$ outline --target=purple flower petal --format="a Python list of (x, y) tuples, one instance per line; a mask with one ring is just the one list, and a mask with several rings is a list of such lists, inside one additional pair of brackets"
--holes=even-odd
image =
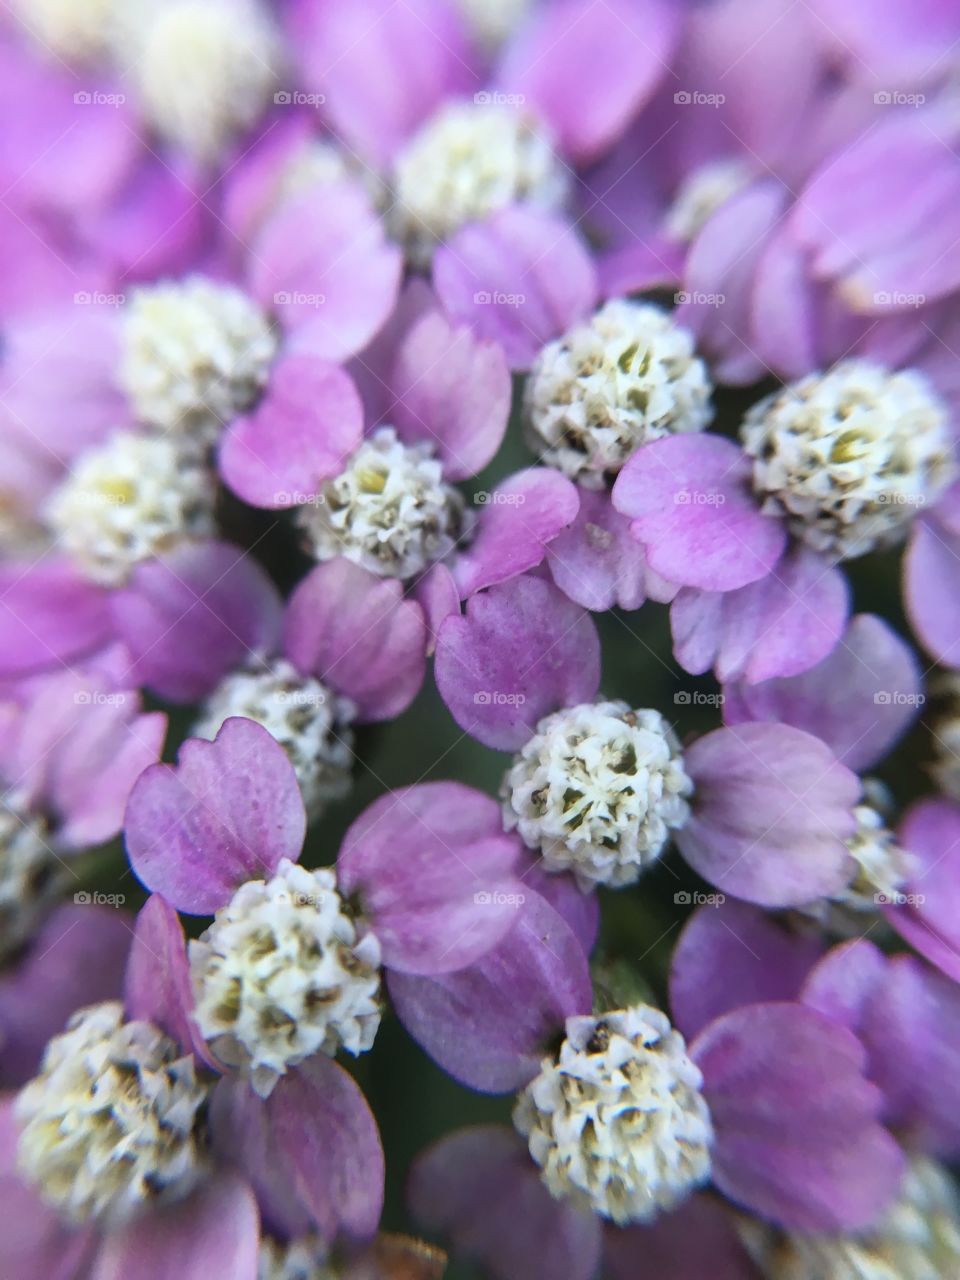
[(460, 595), (454, 577), (443, 563), (437, 563), (414, 585), (414, 594), (423, 611), (428, 631), (427, 654), (431, 656), (435, 649), (440, 628), (447, 617), (460, 614)]
[(736, 444), (713, 435), (670, 436), (642, 447), (629, 459), (613, 487), (613, 505), (631, 520), (631, 534), (644, 545), (648, 564), (669, 581), (707, 591), (729, 591), (764, 578), (779, 560), (786, 544), (786, 529), (780, 521), (762, 514), (750, 487), (751, 463)]
[(945, 48), (953, 48), (960, 37), (960, 11), (948, 0), (916, 0), (907, 6), (899, 0), (849, 0), (842, 6), (833, 5), (832, 0), (812, 0), (810, 8), (833, 39), (842, 58), (852, 57), (854, 75), (864, 74), (883, 83), (912, 85), (931, 75), (937, 76)]
[(190, 703), (206, 697), (226, 674), (252, 656), (272, 651), (278, 638), (281, 604), (277, 590), (264, 570), (246, 553), (224, 542), (186, 544), (163, 559), (141, 564), (128, 587), (113, 594), (111, 604), (115, 625), (132, 657), (131, 680), (172, 701)]
[(505, 1280), (591, 1280), (598, 1268), (601, 1237), (600, 1220), (550, 1196), (520, 1137), (506, 1126), (490, 1125), (458, 1130), (437, 1142), (418, 1158), (412, 1170), (408, 1196), (412, 1213), (424, 1230), (450, 1240), (456, 1257), (469, 1256), (489, 1265), (489, 1275)]
[(355, 1238), (368, 1238), (377, 1230), (383, 1203), (384, 1157), (376, 1122), (360, 1088), (342, 1068), (324, 1054), (317, 1054), (283, 1077), (265, 1104), (274, 1145), (274, 1157), (314, 1220), (323, 1237), (331, 1240), (340, 1230)]
[(62, 1031), (72, 1013), (82, 1006), (120, 997), (124, 970), (132, 936), (132, 921), (124, 912), (104, 906), (70, 904), (57, 907), (44, 922), (21, 959), (0, 973), (0, 1087), (19, 1086), (35, 1074), (48, 1039)]
[(183, 1280), (256, 1280), (258, 1272), (259, 1224), (256, 1200), (248, 1183), (234, 1173), (216, 1172), (185, 1200), (155, 1210), (106, 1235), (89, 1280), (126, 1280), (135, 1275), (138, 1280), (167, 1280), (175, 1275)]
[(519, 1089), (536, 1074), (541, 1058), (563, 1027), (566, 1018), (589, 1010), (593, 999), (588, 960), (569, 926), (546, 901), (530, 889), (517, 911), (514, 926), (500, 944), (470, 967), (438, 977), (420, 977), (391, 971), (388, 975), (389, 992), (398, 1016), (414, 1039), (454, 1079), (478, 1092), (505, 1093)]
[(613, 506), (606, 492), (579, 489), (579, 512), (574, 522), (551, 542), (547, 554), (547, 563), (554, 580), (571, 600), (592, 611), (604, 611), (616, 606), (629, 611), (639, 608), (646, 600), (644, 550), (630, 534), (629, 523)]
[(795, 906), (838, 894), (849, 883), (855, 867), (844, 841), (856, 828), (852, 811), (860, 797), (861, 783), (818, 738), (789, 726), (756, 723), (712, 731), (685, 751), (685, 766), (694, 783), (693, 815), (677, 835), (677, 843), (686, 860), (705, 878), (725, 891), (762, 906)]
[(904, 564), (904, 587), (905, 605), (913, 629), (925, 649), (944, 665), (951, 668), (960, 668), (960, 534), (952, 533), (936, 519), (923, 519), (915, 523)]
[(480, 492), (473, 498), (483, 506), (474, 542), (454, 561), (453, 572), (463, 599), (482, 589), (502, 582), (537, 566), (545, 559), (549, 545), (576, 519), (579, 503), (578, 488), (556, 470), (537, 467), (515, 473), (500, 483), (492, 493)]
[(460, 783), (435, 782), (416, 785), (385, 794), (368, 807), (347, 831), (337, 860), (338, 878), (344, 892), (361, 896), (363, 917), (380, 940), (385, 965), (410, 973), (427, 974), (446, 973), (472, 963), (500, 941), (515, 922), (515, 898), (522, 890), (513, 873), (521, 851), (518, 839), (503, 832), (499, 805), (491, 798)]
[(377, 721), (396, 717), (410, 705), (424, 681), (427, 640), (424, 613), (415, 601), (405, 600), (399, 582), (383, 580), (345, 559), (338, 558), (317, 566), (300, 582), (290, 598), (284, 620), (284, 651), (301, 673), (315, 675), (355, 703), (360, 720)]
[(18, 677), (51, 668), (77, 659), (108, 643), (112, 636), (109, 595), (105, 590), (83, 579), (65, 559), (49, 557), (32, 564), (12, 562), (0, 565), (0, 678)]
[(512, 369), (528, 369), (543, 346), (589, 312), (598, 297), (598, 282), (590, 255), (574, 228), (561, 218), (522, 206), (511, 206), (478, 223), (467, 225), (437, 250), (434, 261), (434, 286), (447, 312), (453, 319), (469, 325), (478, 337), (499, 342)]
[(873, 615), (861, 614), (852, 619), (841, 641), (824, 660), (801, 675), (754, 684), (736, 683), (724, 687), (724, 718), (727, 725), (760, 720), (789, 724), (815, 734), (829, 745), (838, 759), (859, 772), (872, 766), (887, 753), (915, 717), (923, 699), (923, 677), (913, 651), (883, 620)]
[(761, 1280), (737, 1234), (732, 1213), (718, 1200), (706, 1195), (695, 1194), (669, 1213), (662, 1214), (649, 1226), (636, 1226), (623, 1229), (607, 1228), (604, 1237), (604, 1258), (608, 1280), (704, 1280), (708, 1276), (720, 1280)]
[(338, 137), (372, 164), (384, 166), (410, 134), (450, 96), (482, 88), (473, 69), (463, 22), (453, 7), (440, 0), (407, 0), (400, 6), (385, 0), (351, 0), (350, 4), (317, 4), (312, 0), (294, 0), (291, 8), (291, 53), (299, 64), (305, 88), (324, 91), (323, 114)]
[(284, 750), (262, 726), (248, 719), (227, 719), (213, 743), (189, 738), (180, 749), (178, 766), (154, 765), (143, 774), (131, 793), (126, 822), (126, 847), (135, 873), (150, 890), (161, 894), (179, 911), (191, 914), (213, 914), (245, 880), (269, 878), (283, 858), (298, 860), (307, 823), (296, 775)]
[(192, 1053), (208, 1066), (216, 1066), (193, 1020), (194, 1001), (183, 928), (173, 907), (157, 894), (152, 894), (138, 915), (126, 971), (124, 999), (127, 1018), (151, 1022), (176, 1041), (183, 1053)]
[(493, 459), (502, 441), (510, 414), (512, 393), (511, 376), (499, 344), (475, 337), (466, 325), (452, 326), (440, 310), (432, 310), (420, 318), (408, 331), (400, 347), (389, 380), (395, 398), (390, 417), (401, 439), (410, 442), (425, 441), (435, 448), (444, 465), (444, 476), (457, 482), (476, 474)]
[(905, 1160), (895, 1140), (876, 1120), (882, 1096), (863, 1076), (864, 1050), (854, 1035), (815, 1011), (796, 1004), (772, 1003), (740, 1008), (713, 1022), (691, 1046), (691, 1055), (704, 1074), (704, 1092), (717, 1132), (712, 1164), (715, 1183), (727, 1196), (790, 1230), (812, 1233), (858, 1230), (882, 1213), (899, 1189)]
[(306, 353), (331, 361), (341, 361), (363, 349), (387, 319), (398, 297), (403, 258), (398, 248), (386, 241), (383, 229), (360, 186), (345, 182), (327, 186), (319, 203), (313, 191), (283, 203), (262, 228), (251, 251), (251, 291), (261, 305), (276, 312), (285, 333), (288, 353)]
[(670, 617), (676, 660), (688, 671), (699, 675), (713, 667), (720, 681), (740, 679), (749, 684), (773, 678), (800, 674), (824, 659), (840, 641), (849, 608), (849, 591), (845, 575), (813, 551), (798, 546), (785, 554), (768, 575), (735, 591), (709, 593), (687, 589), (680, 592), (672, 604)]
[(341, 471), (347, 458), (360, 443), (363, 432), (363, 405), (349, 375), (337, 366), (307, 355), (285, 357), (274, 365), (265, 396), (253, 412), (233, 423), (221, 442), (219, 460), (223, 477), (232, 490), (253, 506), (275, 508), (298, 505), (316, 496), (325, 481)]
[(600, 674), (600, 644), (591, 616), (569, 601), (552, 583), (524, 575), (470, 598), (464, 617), (451, 616), (441, 625), (434, 667), (439, 692), (460, 727), (486, 745), (505, 751), (516, 750), (529, 739), (540, 719), (559, 708), (591, 700), (598, 690)]
[(540, 857), (529, 850), (525, 853), (526, 867), (521, 863), (519, 876), (522, 886), (531, 888), (548, 902), (562, 917), (573, 931), (585, 953), (589, 956), (597, 940), (600, 922), (600, 907), (598, 894), (592, 892), (584, 893), (579, 889), (572, 875), (551, 873), (544, 871)]
[(886, 908), (885, 913), (890, 923), (918, 951), (951, 978), (960, 981), (960, 807), (945, 799), (926, 799), (911, 806), (899, 828), (899, 843), (917, 859), (917, 866), (904, 888), (911, 900), (901, 905)]
[[(960, 172), (950, 151), (927, 122), (894, 111), (889, 119), (827, 158), (800, 195), (791, 214), (792, 231), (811, 254), (814, 274), (834, 281), (848, 305), (857, 312), (884, 312), (898, 296), (919, 295), (930, 301), (952, 292), (960, 283), (960, 248), (947, 225), (960, 197)], [(910, 202), (899, 198), (905, 188), (913, 193)]]
[(564, 151), (580, 164), (595, 158), (613, 143), (665, 75), (679, 29), (678, 12), (663, 0), (617, 0), (598, 6), (591, 0), (559, 0), (541, 9), (510, 46), (497, 81), (507, 89), (521, 92), (526, 105), (541, 113), (553, 129)]
[(824, 948), (818, 938), (794, 933), (752, 905), (735, 901), (701, 906), (686, 924), (675, 947), (670, 974), (670, 1004), (674, 1023), (689, 1040), (714, 1019), (746, 1004), (795, 1000), (806, 977)]

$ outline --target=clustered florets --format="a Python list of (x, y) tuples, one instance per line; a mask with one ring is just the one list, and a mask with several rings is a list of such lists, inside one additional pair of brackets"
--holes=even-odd
[(514, 1113), (514, 1124), (525, 1138), (550, 1192), (622, 1225), (653, 1220), (659, 1211), (672, 1209), (696, 1186), (709, 1179), (713, 1136), (709, 1111), (701, 1093), (702, 1075), (687, 1055), (683, 1039), (659, 1010), (643, 1005), (597, 1017), (568, 1018), (565, 1039), (557, 1058), (544, 1058), (539, 1074), (519, 1097)]
[(615, 475), (638, 447), (669, 434), (702, 431), (712, 419), (711, 386), (704, 362), (695, 355), (693, 335), (657, 306), (613, 299), (590, 318), (544, 348), (532, 368), (525, 390), (526, 437), (530, 446), (546, 462), (587, 487), (598, 488)]
[(334, 1055), (341, 1047), (356, 1055), (371, 1048), (379, 1025), (380, 946), (373, 932), (362, 932), (347, 913), (330, 869), (309, 870), (284, 859), (270, 880), (249, 881), (241, 886), (199, 940), (190, 943), (189, 953), (198, 1027), (220, 1061), (247, 1074), (256, 1090), (266, 1097), (286, 1070), (318, 1052)]

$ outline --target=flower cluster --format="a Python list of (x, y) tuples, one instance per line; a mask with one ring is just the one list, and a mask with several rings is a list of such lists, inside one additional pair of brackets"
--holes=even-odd
[(2, 1280), (438, 1280), (463, 1259), (493, 1280), (954, 1280), (960, 1272), (960, 769), (960, 98), (960, 9), (954, 0), (402, 0), (10, 0), (0, 33), (0, 243), (0, 1143)]

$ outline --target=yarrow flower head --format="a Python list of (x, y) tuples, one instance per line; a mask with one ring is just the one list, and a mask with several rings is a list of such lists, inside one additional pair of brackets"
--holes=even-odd
[(527, 1142), (549, 1190), (621, 1225), (652, 1220), (660, 1211), (672, 1209), (695, 1187), (710, 1178), (713, 1132), (708, 1108), (701, 1092), (703, 1076), (687, 1055), (684, 1040), (661, 1011), (642, 1005), (596, 1017), (568, 1018), (565, 1040), (556, 1059), (544, 1058), (538, 1077), (521, 1093), (514, 1112), (514, 1123)]
[(517, 829), (527, 845), (541, 853), (547, 871), (572, 870), (584, 890), (599, 884), (617, 888), (633, 882), (663, 852), (671, 831), (682, 826), (688, 818), (692, 782), (684, 770), (681, 750), (672, 729), (658, 712), (651, 710), (632, 711), (624, 701), (581, 704), (545, 717), (515, 759), (502, 784), (505, 826)]
[(226, 720), (237, 715), (261, 723), (284, 748), (294, 766), (308, 813), (315, 818), (329, 801), (343, 795), (348, 788), (353, 758), (353, 732), (350, 725), (354, 709), (349, 699), (339, 696), (319, 679), (302, 675), (285, 658), (277, 658), (228, 674), (207, 700), (192, 730), (192, 736), (213, 740)]
[(617, 299), (607, 302), (596, 314), (544, 348), (533, 366), (524, 391), (527, 443), (546, 462), (587, 487), (599, 488), (618, 471), (637, 447), (668, 434), (702, 431), (712, 419), (711, 385), (704, 363), (695, 355), (693, 335), (672, 320), (668, 313), (653, 305)]
[(817, 550), (846, 560), (900, 540), (920, 507), (936, 503), (956, 475), (947, 409), (924, 376), (913, 370), (890, 372), (869, 360), (845, 359), (824, 374), (811, 374), (761, 401), (748, 412), (741, 428), (742, 445), (753, 462), (753, 484), (766, 512), (784, 517), (795, 536)]
[(391, 427), (381, 427), (356, 450), (343, 472), (325, 485), (316, 503), (301, 507), (297, 517), (317, 559), (326, 560), (342, 555), (379, 576), (407, 579), (449, 555), (468, 529), (464, 500), (457, 490), (443, 479), (443, 466), (428, 443), (403, 444)]
[(416, 264), (428, 265), (434, 248), (466, 224), (514, 203), (528, 203), (547, 210), (561, 206), (569, 188), (566, 173), (538, 122), (510, 106), (492, 103), (452, 102), (425, 123), (396, 159), (393, 176), (394, 202), (391, 218), (395, 232)]
[(117, 1224), (166, 1199), (177, 1198), (191, 1189), (201, 1173), (204, 1157), (197, 1135), (198, 1114), (206, 1099), (208, 1089), (197, 1081), (193, 1059), (153, 1025), (140, 1021), (125, 1022), (120, 1002), (107, 1002), (75, 1013), (66, 1030), (49, 1043), (39, 1075), (21, 1091), (15, 1107), (20, 1131), (18, 1163), (24, 1177), (38, 1188), (45, 1199), (71, 1221)]
[(279, 341), (268, 317), (254, 301), (238, 288), (196, 276), (183, 280), (138, 288), (123, 316), (122, 384), (141, 419), (169, 431), (208, 438), (253, 403), (266, 383)]
[(173, 438), (148, 432), (122, 431), (82, 455), (47, 505), (47, 520), (68, 554), (91, 582), (115, 587), (124, 585), (138, 565), (171, 550), (184, 541), (214, 535), (214, 479), (205, 465), (191, 450)]
[(309, 871), (284, 858), (268, 881), (247, 881), (216, 914), (213, 924), (189, 948), (197, 1025), (219, 1060), (228, 1066), (241, 1069), (261, 1095), (267, 1096), (283, 1073), (319, 1051), (332, 1056), (342, 1047), (355, 1054), (371, 1049), (379, 1024), (380, 946), (370, 930), (360, 935), (338, 892), (333, 870)]
[(57, 896), (62, 883), (63, 864), (51, 845), (51, 836), (45, 820), (20, 809), (6, 797), (0, 804), (0, 962), (10, 957), (31, 936), (44, 911)]

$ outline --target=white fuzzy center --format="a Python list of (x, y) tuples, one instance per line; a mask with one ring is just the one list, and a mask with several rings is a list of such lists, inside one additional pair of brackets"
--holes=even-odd
[(711, 385), (704, 363), (695, 355), (693, 335), (658, 307), (615, 299), (607, 303), (588, 320), (546, 346), (536, 360), (525, 388), (526, 439), (530, 447), (547, 463), (589, 488), (599, 488), (615, 475), (639, 446), (669, 434), (702, 431), (712, 419)]
[(64, 882), (64, 867), (51, 845), (46, 825), (41, 820), (31, 816), (8, 799), (0, 800), (0, 960), (8, 958), (32, 935), (46, 907), (55, 900)]
[(163, 4), (133, 0), (125, 26), (128, 35), (120, 51), (134, 78), (144, 112), (149, 122), (163, 138), (203, 163), (220, 161), (229, 142), (255, 122), (271, 99), (277, 79), (281, 52), (278, 37), (267, 8), (254, 0), (167, 0)]
[(913, 370), (891, 372), (867, 360), (845, 360), (824, 374), (812, 374), (771, 395), (749, 411), (741, 428), (741, 441), (753, 461), (753, 484), (766, 512), (786, 518), (794, 534), (813, 548), (845, 560), (899, 541), (917, 512), (936, 502), (954, 478), (955, 468), (947, 409), (923, 375)]
[(621, 1224), (650, 1221), (661, 1211), (673, 1209), (694, 1187), (710, 1178), (713, 1133), (709, 1113), (701, 1091), (702, 1075), (687, 1055), (684, 1041), (661, 1012), (643, 1004), (601, 1017), (568, 1018), (565, 1039), (558, 1059), (544, 1058), (539, 1076), (520, 1095), (514, 1113), (514, 1125), (528, 1140), (530, 1152), (552, 1194)]
[(548, 141), (533, 120), (508, 104), (456, 102), (446, 105), (420, 129), (397, 159), (393, 180), (395, 202), (391, 217), (395, 235), (405, 244), (413, 261), (422, 266), (428, 263), (436, 246), (466, 224), (514, 203), (527, 203), (549, 210), (562, 205), (568, 189), (567, 175)]
[(117, 0), (14, 0), (13, 11), (27, 32), (48, 52), (71, 62), (87, 62), (100, 59), (110, 50)]
[(539, 722), (535, 735), (515, 757), (501, 787), (506, 828), (517, 829), (528, 847), (541, 850), (545, 870), (558, 872), (572, 869), (584, 890), (599, 884), (618, 887), (634, 882), (661, 854), (672, 830), (682, 827), (688, 818), (692, 783), (685, 771), (679, 743), (667, 722), (656, 710), (633, 710), (620, 701), (581, 705), (552, 714)]
[(208, 468), (172, 438), (146, 432), (124, 431), (112, 435), (104, 444), (81, 455), (66, 480), (52, 496), (46, 510), (47, 519), (65, 551), (91, 580), (108, 587), (124, 585), (136, 565), (169, 550), (185, 539), (210, 535), (215, 531), (214, 513), (215, 485)]
[(421, 573), (426, 567), (448, 555), (464, 534), (466, 519), (464, 501), (458, 491), (444, 481), (442, 467), (427, 444), (403, 445), (392, 428), (381, 427), (358, 448), (342, 474), (327, 484), (316, 503), (301, 508), (297, 516), (315, 556), (322, 561), (342, 555), (378, 575), (406, 579)]
[(66, 1031), (50, 1040), (38, 1076), (18, 1094), (15, 1113), (20, 1130), (18, 1164), (23, 1177), (37, 1188), (41, 1196), (72, 1222), (100, 1221), (111, 1224), (128, 1220), (144, 1208), (186, 1193), (196, 1181), (202, 1170), (202, 1154), (194, 1131), (197, 1115), (208, 1090), (196, 1080), (193, 1056), (181, 1056), (177, 1044), (146, 1021), (124, 1022), (121, 1003), (107, 1002), (81, 1010), (72, 1017)]
[(728, 157), (703, 164), (685, 177), (678, 190), (665, 219), (664, 228), (667, 235), (681, 242), (691, 242), (714, 213), (729, 199), (747, 186), (753, 178), (753, 171), (743, 159)]
[(266, 383), (277, 348), (277, 338), (266, 315), (241, 290), (197, 276), (182, 281), (162, 283), (137, 290), (124, 317), (124, 351), (121, 369), (122, 384), (140, 418), (161, 428), (210, 439), (237, 414), (250, 407)]
[(266, 1097), (286, 1070), (319, 1051), (333, 1056), (341, 1046), (355, 1055), (371, 1048), (379, 1025), (380, 947), (372, 932), (361, 938), (337, 891), (335, 875), (330, 869), (308, 870), (284, 859), (270, 881), (251, 881), (241, 886), (198, 941), (190, 942), (189, 958), (196, 1005), (195, 1020), (214, 1053), (224, 1064), (241, 1070), (260, 1094)]
[(306, 807), (312, 818), (318, 816), (326, 803), (347, 793), (353, 759), (353, 733), (349, 726), (353, 706), (312, 677), (302, 677), (290, 663), (280, 658), (258, 669), (240, 670), (227, 676), (206, 703), (191, 732), (191, 736), (213, 740), (226, 719), (238, 716), (253, 720), (264, 726), (286, 751), (294, 767)]

